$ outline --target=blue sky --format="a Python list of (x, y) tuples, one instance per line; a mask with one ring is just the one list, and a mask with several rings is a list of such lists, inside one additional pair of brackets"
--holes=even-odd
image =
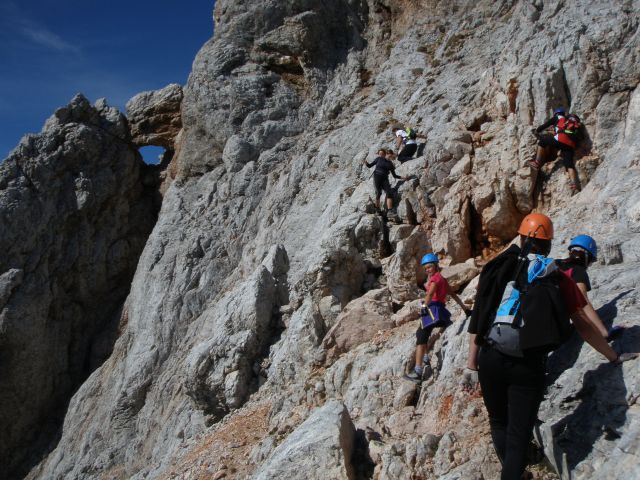
[(75, 0), (0, 0), (0, 161), (14, 148), (23, 134), (39, 132), (46, 119), (59, 107), (66, 105), (76, 93), (81, 92), (92, 102), (104, 96), (110, 105), (123, 109), (127, 100), (141, 91), (158, 89), (170, 83), (185, 84), (197, 51), (213, 34), (213, 14), (214, 0), (192, 0), (185, 2), (166, 0), (113, 0), (109, 1)]

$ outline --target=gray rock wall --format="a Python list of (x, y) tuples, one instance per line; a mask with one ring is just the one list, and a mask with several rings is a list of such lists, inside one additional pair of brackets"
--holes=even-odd
[(24, 462), (33, 463), (35, 454), (44, 450), (55, 436), (70, 396), (87, 377), (110, 355), (121, 317), (122, 309), (140, 253), (155, 222), (157, 213), (152, 192), (142, 183), (146, 170), (135, 148), (131, 145), (125, 118), (101, 100), (92, 107), (83, 96), (76, 96), (68, 106), (60, 109), (48, 120), (41, 134), (27, 136), (0, 166), (0, 298), (0, 454), (5, 474), (20, 471)]
[[(607, 304), (634, 281), (638, 252), (638, 89), (638, 6), (633, 2), (584, 1), (570, 7), (561, 2), (459, 2), (316, 1), (274, 2), (216, 2), (216, 37), (204, 45), (195, 61), (182, 104), (183, 129), (175, 161), (175, 179), (166, 192), (159, 219), (142, 253), (127, 302), (128, 320), (108, 361), (85, 382), (71, 401), (57, 448), (30, 474), (30, 478), (159, 478), (173, 461), (199, 446), (199, 436), (225, 422), (242, 403), (270, 402), (269, 437), (254, 448), (253, 458), (264, 462), (315, 408), (334, 398), (342, 398), (357, 429), (365, 431), (377, 478), (494, 478), (498, 471), (480, 398), (465, 396), (458, 385), (467, 345), (462, 319), (437, 342), (432, 362), (433, 376), (419, 395), (400, 378), (412, 355), (414, 324), (404, 324), (415, 307), (416, 256), (430, 246), (452, 265), (493, 254), (512, 239), (521, 217), (534, 208), (550, 213), (556, 222), (558, 255), (577, 229), (594, 235), (608, 253), (602, 258), (621, 269), (620, 282), (594, 284), (594, 301)], [(589, 478), (591, 463), (612, 474), (633, 476), (635, 427), (631, 397), (625, 408), (616, 394), (615, 439), (583, 420), (594, 405), (606, 412), (613, 407), (600, 388), (600, 360), (585, 348), (579, 352), (570, 383), (554, 383), (541, 413), (549, 457), (565, 456), (576, 478)], [(584, 190), (572, 197), (560, 167), (546, 166), (537, 183), (526, 163), (535, 149), (530, 129), (543, 121), (557, 104), (564, 104), (582, 116), (590, 139), (577, 162)], [(424, 156), (398, 167), (399, 174), (412, 177), (396, 184), (401, 216), (420, 228), (396, 229), (371, 208), (372, 181), (361, 160), (371, 160), (379, 146), (392, 146), (391, 124), (410, 124), (427, 137)], [(361, 306), (367, 290), (388, 288), (398, 314), (363, 344), (356, 338), (325, 371), (325, 336), (346, 305)], [(615, 320), (637, 324), (637, 294), (630, 290)], [(558, 423), (591, 440), (592, 446), (567, 447)], [(635, 392), (634, 367), (625, 365), (616, 376), (616, 387)], [(633, 329), (622, 346), (639, 350)], [(8, 271), (2, 285), (13, 285), (20, 274)], [(595, 279), (612, 271), (602, 266), (593, 266)]]

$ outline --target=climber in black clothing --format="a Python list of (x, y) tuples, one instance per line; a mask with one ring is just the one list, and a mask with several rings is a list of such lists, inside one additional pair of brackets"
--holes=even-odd
[(393, 210), (393, 202), (392, 191), (388, 177), (390, 172), (394, 178), (399, 179), (408, 180), (404, 177), (398, 176), (395, 171), (395, 167), (392, 161), (387, 158), (387, 152), (383, 149), (378, 150), (378, 156), (370, 164), (363, 159), (363, 164), (370, 168), (374, 166), (376, 167), (373, 174), (374, 184), (376, 192), (376, 197), (375, 202), (376, 208), (380, 209), (380, 199), (382, 190), (385, 190), (387, 210)]

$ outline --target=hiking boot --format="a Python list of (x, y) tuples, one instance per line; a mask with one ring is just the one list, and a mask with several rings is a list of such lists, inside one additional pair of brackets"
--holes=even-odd
[(387, 211), (387, 218), (389, 222), (396, 224), (400, 224), (403, 222), (402, 221), (396, 209), (392, 209)]
[(414, 371), (404, 375), (404, 378), (409, 380), (415, 383), (421, 383), (422, 381), (422, 375), (420, 375)]

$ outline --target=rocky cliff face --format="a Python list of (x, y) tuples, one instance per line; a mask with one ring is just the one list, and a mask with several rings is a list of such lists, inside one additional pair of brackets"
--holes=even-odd
[(126, 327), (126, 312), (122, 309), (138, 259), (157, 217), (153, 172), (142, 163), (136, 149), (131, 146), (125, 117), (101, 100), (93, 107), (80, 95), (66, 107), (59, 109), (47, 122), (41, 134), (26, 137), (0, 166), (0, 250), (0, 345), (2, 372), (0, 376), (0, 423), (2, 430), (0, 449), (4, 471), (12, 471), (44, 449), (55, 435), (71, 394), (110, 354), (119, 329)]
[[(331, 471), (344, 478), (494, 478), (498, 470), (480, 398), (462, 393), (457, 382), (465, 360), (466, 326), (461, 318), (437, 343), (432, 376), (420, 392), (400, 378), (412, 355), (418, 257), (430, 248), (447, 257), (448, 274), (462, 287), (477, 273), (478, 263), (512, 240), (521, 217), (534, 208), (550, 213), (557, 225), (556, 255), (563, 255), (569, 236), (590, 232), (603, 246), (602, 264), (592, 267), (595, 304), (607, 318), (630, 325), (619, 346), (640, 351), (636, 281), (640, 200), (637, 193), (640, 108), (638, 53), (638, 6), (633, 2), (585, 2), (568, 7), (561, 2), (478, 2), (470, 10), (466, 2), (352, 0), (280, 2), (220, 2), (215, 3), (216, 36), (200, 50), (181, 103), (181, 131), (155, 108), (134, 108), (163, 125), (153, 131), (170, 132), (175, 148), (159, 218), (142, 251), (124, 308), (127, 315), (109, 358), (84, 382), (70, 400), (56, 448), (29, 474), (29, 478), (199, 478), (292, 476), (303, 468), (312, 479)], [(551, 386), (541, 412), (540, 436), (557, 473), (576, 478), (634, 477), (638, 467), (638, 378), (633, 364), (612, 368), (587, 348), (570, 344), (552, 358)], [(560, 168), (549, 165), (536, 181), (526, 163), (535, 148), (531, 131), (558, 104), (569, 106), (583, 118), (589, 136), (577, 162), (583, 191), (573, 197)], [(427, 136), (424, 155), (397, 169), (407, 180), (396, 184), (402, 226), (393, 224), (373, 210), (371, 180), (360, 162), (391, 141), (390, 125), (409, 124)], [(164, 92), (138, 98), (151, 106), (153, 98), (176, 98)], [(7, 268), (7, 286), (23, 277)], [(6, 448), (18, 449), (17, 432)], [(473, 281), (462, 297), (473, 297)]]

